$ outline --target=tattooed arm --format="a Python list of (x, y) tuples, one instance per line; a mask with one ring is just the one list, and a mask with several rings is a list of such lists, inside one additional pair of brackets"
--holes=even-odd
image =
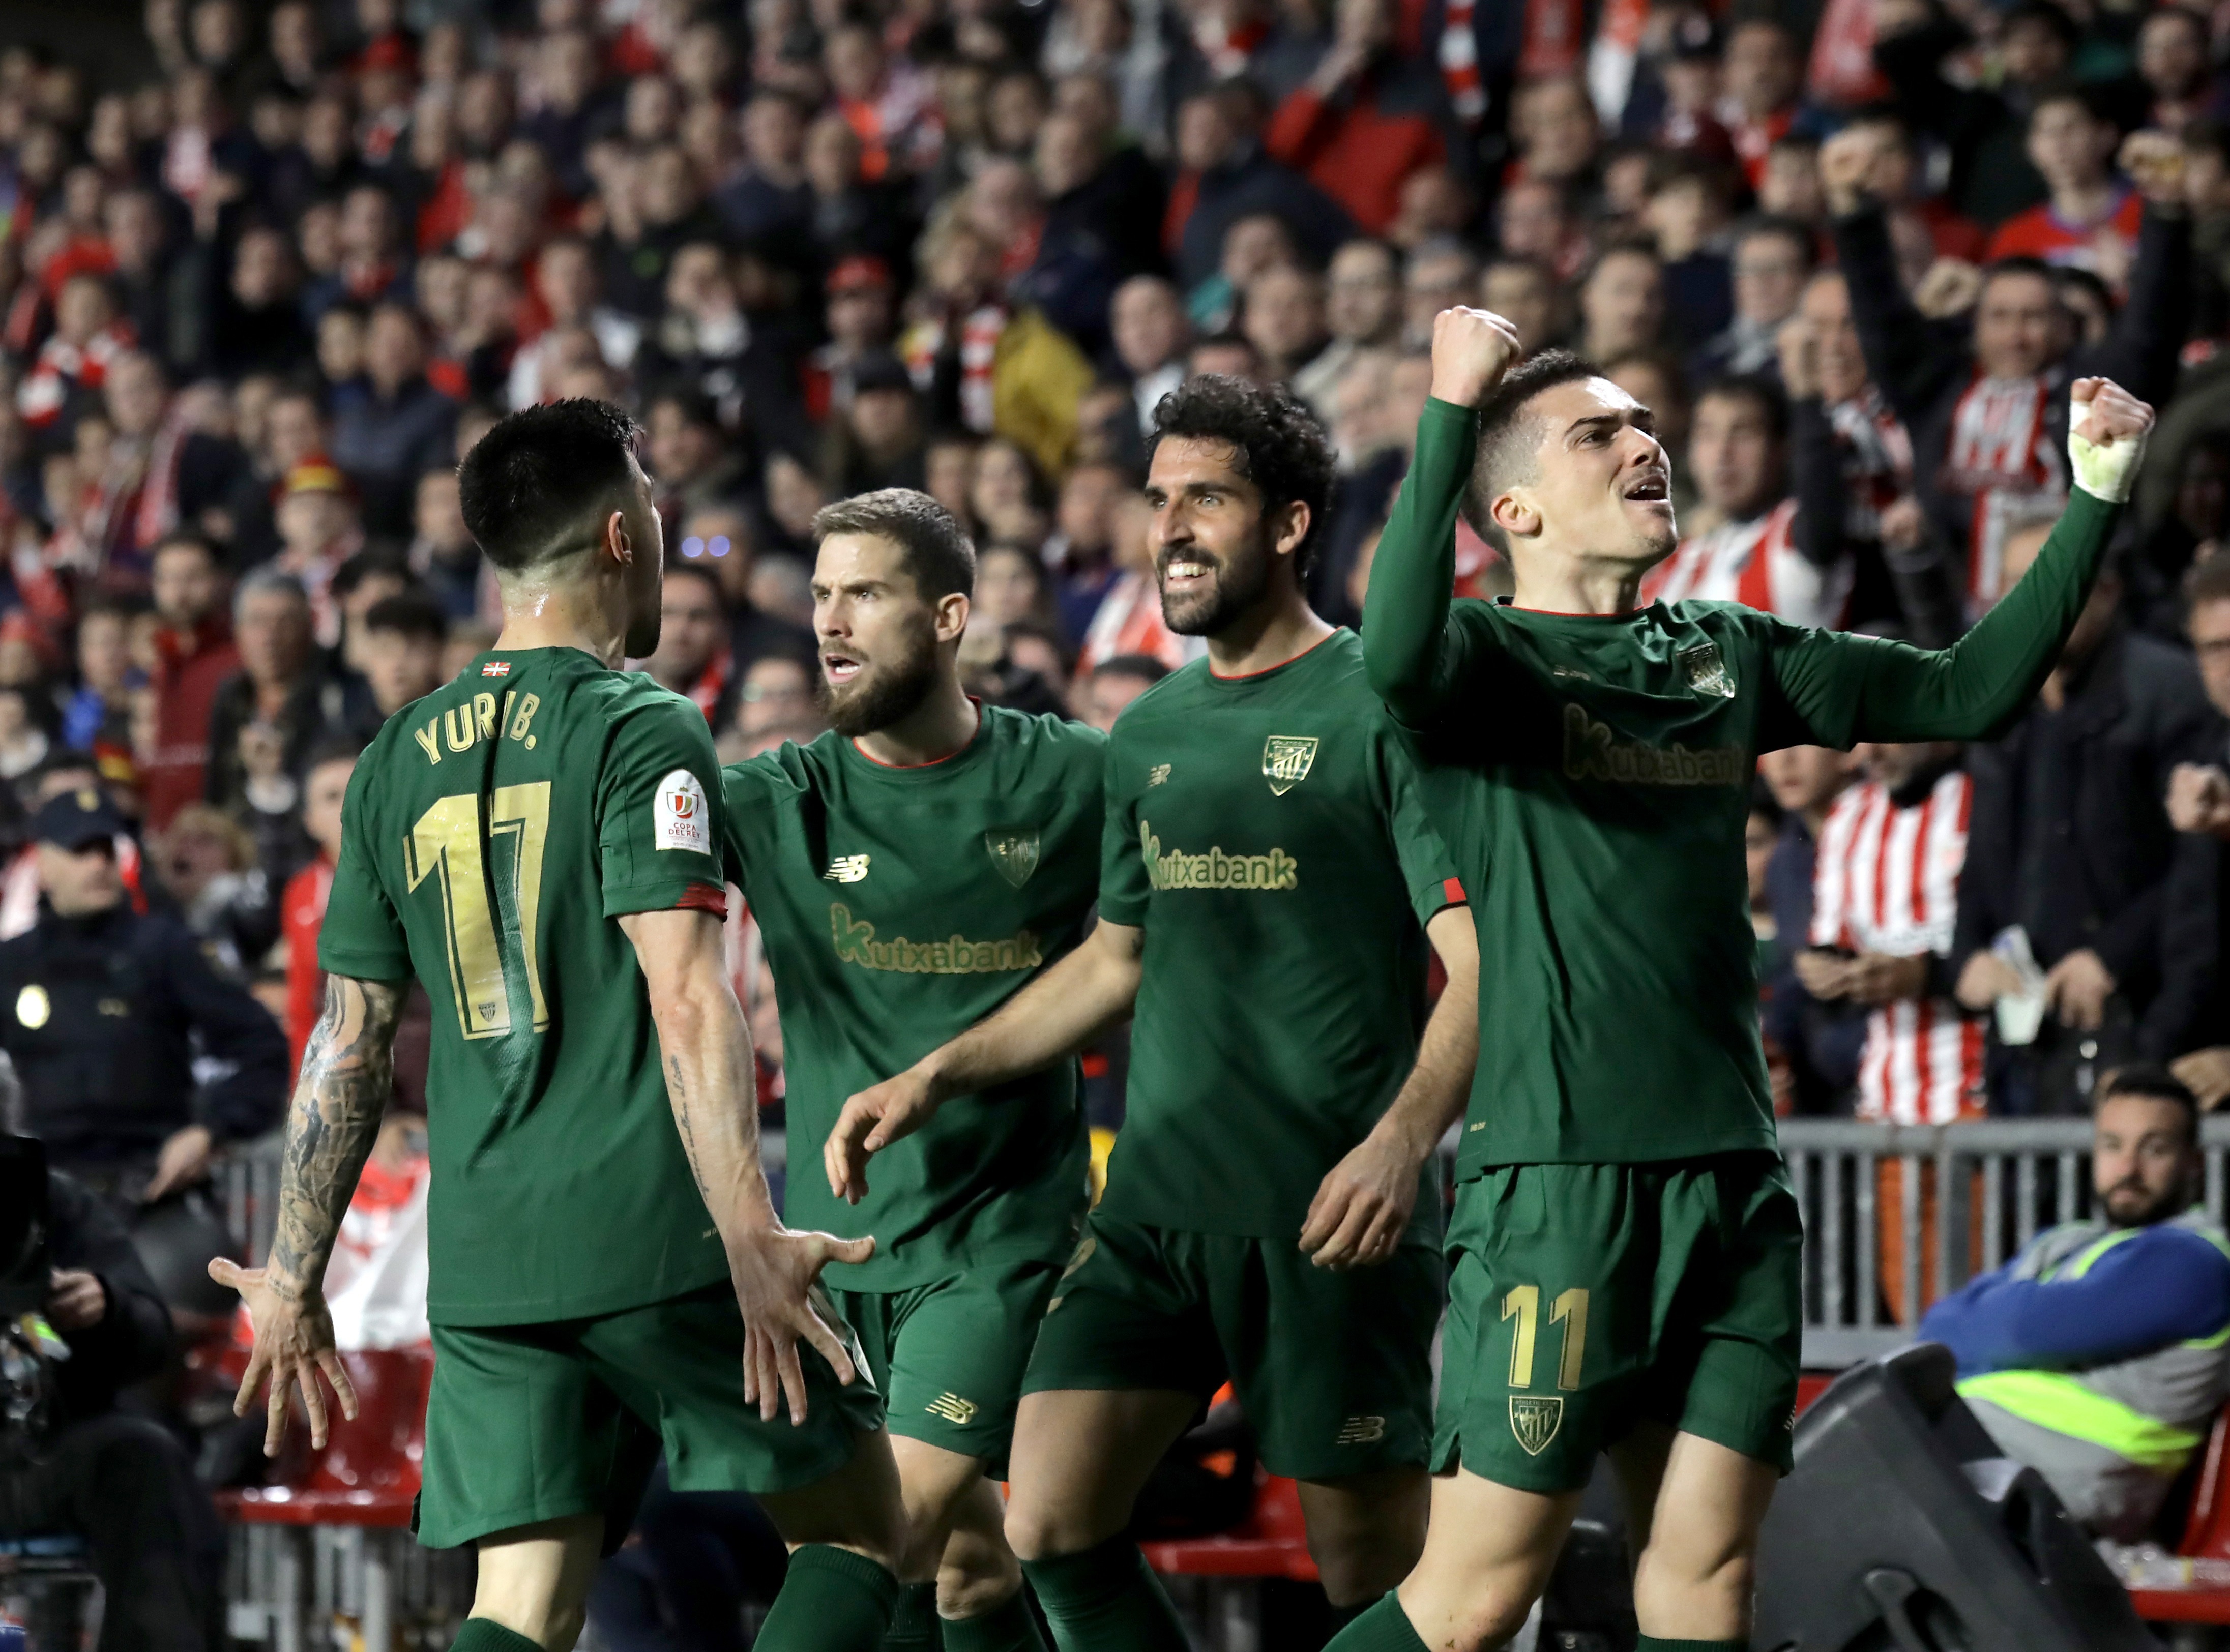
[(809, 1300), (812, 1286), (828, 1262), (861, 1262), (873, 1254), (873, 1241), (788, 1231), (774, 1210), (759, 1155), (756, 1074), (748, 1029), (728, 977), (722, 922), (709, 912), (684, 909), (636, 913), (617, 920), (633, 945), (647, 984), (677, 1130), (699, 1189), (722, 1239), (745, 1328), (744, 1393), (770, 1421), (786, 1396), (793, 1423), (805, 1420), (808, 1405), (796, 1345), (801, 1337), (818, 1349), (845, 1383), (855, 1375), (841, 1339)]
[(286, 1126), (276, 1233), (266, 1267), (244, 1270), (223, 1257), (210, 1262), (211, 1277), (238, 1290), (249, 1306), (256, 1340), (235, 1401), (235, 1415), (244, 1415), (258, 1386), (268, 1377), (266, 1455), (275, 1455), (285, 1436), (289, 1387), (300, 1386), (316, 1446), (325, 1444), (328, 1418), (316, 1373), (322, 1370), (346, 1416), (356, 1416), (356, 1396), (337, 1350), (321, 1286), (333, 1242), (377, 1131), (391, 1088), (391, 1045), (408, 984), (371, 981), (335, 975), (327, 977), (325, 1008), (306, 1045)]

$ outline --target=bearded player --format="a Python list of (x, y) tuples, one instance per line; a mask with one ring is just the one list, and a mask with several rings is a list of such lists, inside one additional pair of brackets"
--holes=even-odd
[(805, 745), (789, 745), (725, 771), (731, 868), (759, 926), (779, 994), (790, 1139), (802, 1171), (788, 1181), (786, 1218), (794, 1224), (877, 1239), (872, 1260), (832, 1266), (827, 1280), (886, 1397), (910, 1532), (887, 1652), (945, 1646), (956, 1652), (1042, 1652), (988, 1471), (1003, 1479), (1019, 1391), (1040, 1318), (1084, 1218), (1087, 1172), (1077, 1063), (1065, 1061), (1009, 1083), (949, 1098), (931, 1124), (879, 1159), (872, 1192), (851, 1205), (802, 1167), (819, 1153), (847, 1098), (964, 1032), (1075, 948), (1099, 889), (1105, 736), (1080, 724), (981, 705), (964, 690), (957, 661), (976, 569), (972, 547), (955, 519), (925, 493), (891, 488), (829, 505), (815, 517), (815, 623), (831, 732)]
[[(1325, 519), (1334, 461), (1322, 429), (1283, 392), (1211, 375), (1162, 400), (1145, 495), (1164, 612), (1174, 629), (1206, 637), (1208, 654), (1135, 700), (1109, 738), (1099, 923), (1080, 946), (985, 1021), (846, 1105), (826, 1151), (831, 1187), (869, 1197), (892, 1142), (944, 1123), (939, 1107), (1051, 1067), (1134, 1009), (1126, 1111), (1103, 1197), (1047, 1307), (1022, 1387), (1005, 1531), (1065, 1652), (1182, 1652), (1183, 1632), (1125, 1527), (1144, 1477), (1228, 1377), (1259, 1432), (1263, 1462), (1297, 1480), (1325, 1592), (1337, 1608), (1360, 1607), (1407, 1571), (1423, 1539), (1432, 1339), (1441, 1299), (1435, 1197), (1419, 1198), (1430, 1151), (1460, 1105), (1471, 1061), (1474, 947), (1443, 848), (1426, 823), (1406, 746), (1363, 680), (1360, 642), (1311, 611), (1302, 584)], [(1428, 1026), (1423, 986), (1428, 933), (1452, 978)]]
[(873, 1243), (784, 1229), (759, 1166), (751, 1050), (725, 967), (719, 771), (706, 721), (689, 700), (618, 667), (657, 644), (663, 539), (630, 420), (615, 408), (579, 399), (521, 411), (496, 424), (460, 468), (463, 516), (497, 572), (506, 616), (501, 636), (453, 681), (394, 715), (356, 765), (319, 950), (328, 1005), (308, 1044), (287, 1128), (276, 1236), (266, 1269), (210, 1268), (247, 1298), (256, 1332), (237, 1407), (269, 1376), (267, 1452), (276, 1452), (296, 1384), (320, 1445), (326, 1429), (319, 1371), (355, 1414), (321, 1289), (336, 1233), (388, 1102), (395, 1026), (414, 975), (435, 1004), (429, 1076), (429, 1317), (436, 1358), (415, 1532), (427, 1546), (476, 1546), (479, 1582), (460, 1652), (568, 1652), (599, 1553), (616, 1549), (661, 1446), (676, 1489), (755, 1491), (793, 1548), (786, 1579), (756, 1644), (788, 1652), (871, 1652), (890, 1620), (902, 1515), (880, 1409), (813, 1284), (826, 1261), (866, 1262)]
[[(2050, 671), (2080, 610), (2143, 451), (2152, 411), (2104, 380), (2079, 381), (2070, 451), (2078, 491), (2029, 575), (1953, 648), (1936, 654), (1874, 638), (1808, 629), (1729, 603), (1636, 603), (1641, 576), (1676, 545), (1668, 463), (1647, 410), (1569, 353), (1526, 360), (1499, 317), (1453, 309), (1436, 320), (1432, 387), (1413, 468), (1375, 563), (1365, 624), (1370, 683), (1423, 743), (1434, 818), (1448, 837), (1496, 960), (1479, 989), (1480, 1052), (1460, 1157), (1430, 1537), (1408, 1580), (1334, 1641), (1340, 1652), (1486, 1648), (1513, 1633), (1544, 1586), (1597, 1453), (1608, 1451), (1627, 1496), (1641, 1652), (1734, 1652), (1748, 1644), (1756, 1537), (1778, 1476), (1788, 1470), (1799, 1353), (1801, 1223), (1779, 1157), (1759, 1039), (1742, 836), (1756, 756), (1785, 745), (1989, 739), (2013, 721)], [(1450, 602), (1458, 513), (1506, 546), (1517, 586), (1507, 603)]]

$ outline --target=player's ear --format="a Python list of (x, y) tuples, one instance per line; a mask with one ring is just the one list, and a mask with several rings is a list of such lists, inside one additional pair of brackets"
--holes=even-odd
[(623, 566), (634, 560), (634, 540), (627, 525), (624, 511), (615, 509), (606, 518), (600, 551), (616, 563)]
[(966, 593), (952, 592), (939, 599), (935, 607), (935, 636), (939, 642), (951, 642), (959, 638), (966, 629), (971, 610), (971, 600)]
[(1489, 503), (1489, 519), (1508, 537), (1530, 539), (1540, 532), (1542, 522), (1541, 514), (1528, 489), (1522, 487), (1514, 487), (1499, 494)]
[(1311, 509), (1305, 501), (1294, 500), (1287, 503), (1273, 514), (1273, 547), (1277, 555), (1290, 556), (1295, 553), (1307, 535), (1312, 519)]

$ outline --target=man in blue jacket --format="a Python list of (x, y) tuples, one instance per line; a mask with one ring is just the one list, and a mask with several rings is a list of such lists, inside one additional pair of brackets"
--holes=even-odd
[(2039, 1469), (2077, 1519), (2098, 1534), (2130, 1542), (2145, 1534), (2169, 1484), (2202, 1441), (2230, 1390), (2230, 1240), (2195, 1205), (2203, 1165), (2197, 1142), (2198, 1107), (2193, 1094), (2163, 1068), (2129, 1065), (2107, 1077), (2094, 1108), (2093, 1216), (2058, 1225), (2040, 1235), (2011, 1262), (1935, 1306), (1922, 1322), (1922, 1337), (1947, 1345), (1957, 1358), (1959, 1394), (2008, 1456)]

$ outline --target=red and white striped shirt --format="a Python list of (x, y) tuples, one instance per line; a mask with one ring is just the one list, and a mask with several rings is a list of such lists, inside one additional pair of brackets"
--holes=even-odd
[[(1898, 808), (1883, 786), (1871, 782), (1848, 789), (1835, 803), (1821, 834), (1816, 861), (1812, 944), (1905, 957), (1948, 954), (1952, 945), (1959, 881), (1966, 852), (1971, 787), (1968, 775), (1955, 768), (1940, 778), (1923, 801)], [(1984, 1024), (1947, 997), (1894, 1002), (1872, 1010), (1859, 1078), (1859, 1117), (1900, 1124), (1940, 1124), (1982, 1116)]]
[(1681, 541), (1671, 557), (1645, 575), (1640, 592), (1643, 603), (1690, 599), (1738, 603), (1804, 626), (1834, 629), (1843, 624), (1853, 577), (1847, 558), (1824, 570), (1807, 559), (1792, 542), (1798, 503), (1792, 497), (1759, 517), (1726, 524)]

